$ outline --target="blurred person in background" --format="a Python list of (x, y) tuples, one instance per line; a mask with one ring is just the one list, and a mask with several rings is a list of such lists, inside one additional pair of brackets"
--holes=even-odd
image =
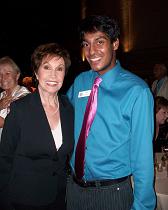
[(26, 87), (27, 87), (30, 92), (34, 92), (36, 89), (33, 84), (33, 78), (30, 76), (25, 76), (22, 80), (22, 84)]
[(154, 95), (154, 97), (158, 96), (162, 96), (168, 100), (168, 83), (167, 68), (165, 64), (161, 63), (159, 64), (155, 64), (153, 70), (154, 77), (155, 79), (153, 83), (152, 84), (152, 91)]
[(0, 94), (0, 134), (1, 136), (3, 126), (4, 124), (4, 120), (9, 112), (11, 102), (12, 102), (30, 93), (28, 89), (26, 87), (18, 85), (18, 81), (21, 73), (19, 68), (17, 65), (10, 57), (7, 56), (5, 57), (0, 58), (0, 86), (3, 90)]
[(156, 152), (161, 152), (161, 150), (162, 146), (166, 146), (167, 144), (167, 136), (168, 130), (164, 135), (165, 139), (160, 139), (159, 136), (160, 126), (164, 124), (168, 118), (168, 100), (161, 96), (157, 96), (155, 99), (155, 111), (156, 115), (155, 120), (155, 133), (154, 150)]
[(70, 159), (73, 148), (73, 108), (66, 96), (59, 94), (59, 91), (62, 87), (65, 75), (69, 68), (71, 63), (70, 56), (66, 49), (55, 43), (48, 43), (37, 47), (31, 57), (32, 70), (35, 74), (38, 81), (38, 86), (36, 91), (12, 103), (10, 112), (5, 120), (0, 147), (0, 209), (5, 210), (2, 208), (10, 209), (21, 210), (66, 210), (65, 196), (67, 175), (67, 161)]

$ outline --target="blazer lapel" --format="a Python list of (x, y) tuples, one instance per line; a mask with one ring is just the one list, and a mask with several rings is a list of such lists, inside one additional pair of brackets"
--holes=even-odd
[(70, 146), (70, 144), (73, 144), (73, 141), (70, 140), (73, 139), (73, 122), (72, 124), (73, 118), (73, 114), (69, 104), (68, 104), (62, 96), (59, 96), (60, 110), (60, 115), (62, 131), (63, 140), (63, 144), (60, 149), (60, 151), (63, 149), (68, 149), (66, 148)]
[(57, 151), (53, 137), (48, 121), (47, 117), (44, 110), (41, 100), (38, 90), (33, 93), (32, 94), (32, 99), (31, 104), (33, 107), (34, 113), (34, 117), (33, 117), (36, 124), (37, 126), (38, 124), (38, 129), (37, 133), (40, 132), (40, 136), (42, 136), (42, 139), (40, 139), (41, 143), (46, 145), (46, 150), (48, 147), (48, 152), (52, 157), (52, 158), (56, 159), (58, 158)]
[(67, 124), (66, 126), (67, 122), (66, 124), (67, 112), (66, 107), (63, 101), (59, 95), (60, 110), (60, 118), (62, 131), (63, 143), (64, 145), (66, 138), (67, 140), (67, 133), (68, 135), (67, 128)]

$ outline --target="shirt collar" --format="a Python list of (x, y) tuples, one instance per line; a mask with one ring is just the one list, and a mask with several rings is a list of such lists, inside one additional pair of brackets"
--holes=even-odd
[(91, 75), (90, 75), (92, 78), (92, 83), (93, 83), (96, 77), (100, 77), (102, 78), (102, 82), (101, 82), (100, 86), (107, 88), (111, 88), (111, 87), (116, 79), (118, 74), (121, 72), (121, 66), (119, 60), (116, 60), (116, 65), (111, 69), (102, 75), (98, 74), (98, 72), (92, 70), (90, 71)]
[(105, 74), (99, 76), (102, 78), (102, 81), (100, 85), (107, 88), (111, 87), (116, 79), (118, 74), (119, 74), (121, 70), (121, 66), (119, 61), (117, 59), (116, 61), (116, 65), (110, 70), (105, 73)]

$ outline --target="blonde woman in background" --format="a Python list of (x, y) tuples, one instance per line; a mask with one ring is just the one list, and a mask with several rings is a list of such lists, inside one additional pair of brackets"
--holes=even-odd
[(9, 109), (11, 102), (16, 100), (30, 93), (28, 89), (26, 87), (18, 85), (18, 81), (20, 76), (20, 70), (16, 63), (9, 57), (7, 56), (5, 57), (0, 58), (0, 86), (3, 90), (0, 94), (0, 137), (1, 135), (2, 129), (4, 124), (4, 120), (9, 112)]

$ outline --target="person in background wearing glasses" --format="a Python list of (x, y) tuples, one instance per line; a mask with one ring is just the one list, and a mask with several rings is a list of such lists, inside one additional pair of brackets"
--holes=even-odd
[(161, 96), (167, 99), (168, 101), (168, 81), (167, 68), (165, 64), (163, 63), (158, 63), (154, 65), (153, 70), (154, 77), (155, 79), (152, 84), (152, 91), (155, 97), (157, 96)]

